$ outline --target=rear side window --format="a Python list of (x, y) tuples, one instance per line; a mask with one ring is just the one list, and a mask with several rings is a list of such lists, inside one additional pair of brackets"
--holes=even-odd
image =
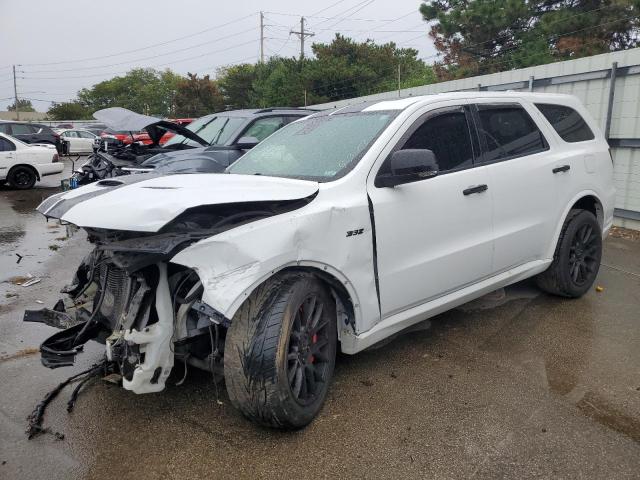
[(12, 124), (11, 129), (12, 127), (12, 134), (15, 135), (27, 135), (33, 133), (33, 130), (31, 126), (23, 124)]
[(595, 138), (593, 133), (579, 113), (573, 109), (567, 106), (550, 104), (535, 104), (563, 140), (572, 143), (592, 140)]
[(14, 151), (16, 149), (14, 144), (8, 140), (4, 138), (0, 137), (0, 152)]
[(485, 142), (485, 150), (482, 161), (487, 162), (504, 160), (529, 155), (543, 151), (548, 150), (548, 145), (541, 131), (523, 107), (517, 104), (495, 104), (491, 105), (477, 105), (480, 123), (480, 132)]
[(0, 133), (10, 134), (9, 133), (9, 125), (7, 124), (0, 123)]
[(469, 128), (464, 111), (458, 110), (439, 114), (426, 120), (409, 138), (401, 149), (429, 149), (435, 154), (440, 173), (470, 167), (473, 160), (473, 152)]

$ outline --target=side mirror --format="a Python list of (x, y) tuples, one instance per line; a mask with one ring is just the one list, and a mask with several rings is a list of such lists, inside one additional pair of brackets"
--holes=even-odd
[(246, 150), (251, 149), (261, 142), (255, 137), (247, 136), (242, 136), (236, 143), (236, 147), (240, 149)]
[(390, 173), (379, 174), (375, 180), (375, 187), (393, 187), (403, 184), (422, 180), (434, 177), (438, 175), (438, 165), (435, 154), (431, 150), (423, 149), (407, 149), (395, 151), (388, 160), (390, 165)]

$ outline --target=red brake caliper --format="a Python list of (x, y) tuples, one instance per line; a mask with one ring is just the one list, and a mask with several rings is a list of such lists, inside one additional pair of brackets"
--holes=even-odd
[[(318, 337), (317, 333), (312, 336), (312, 344), (313, 344), (317, 343)], [(312, 354), (311, 359), (311, 363), (313, 363), (315, 362), (315, 358)]]

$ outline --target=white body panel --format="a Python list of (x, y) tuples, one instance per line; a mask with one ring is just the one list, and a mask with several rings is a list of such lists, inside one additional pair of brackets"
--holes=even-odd
[(32, 144), (26, 144), (10, 136), (0, 133), (0, 137), (4, 138), (16, 146), (14, 151), (0, 151), (0, 180), (6, 179), (7, 175), (13, 166), (20, 165), (31, 165), (38, 173), (38, 177), (60, 173), (64, 170), (64, 163), (52, 161), (57, 152), (54, 146), (43, 146)]
[[(60, 218), (81, 227), (88, 227), (146, 232), (156, 232), (187, 209), (198, 206), (242, 202), (251, 202), (298, 199), (307, 197), (317, 192), (319, 186), (315, 182), (242, 175), (194, 174), (159, 177), (110, 190), (108, 186), (118, 185), (119, 181), (115, 179), (111, 182), (96, 182), (60, 195), (59, 199), (71, 199), (85, 195), (91, 197), (74, 206)], [(102, 193), (104, 194), (93, 196), (87, 194)], [(131, 208), (136, 205), (144, 208)]]

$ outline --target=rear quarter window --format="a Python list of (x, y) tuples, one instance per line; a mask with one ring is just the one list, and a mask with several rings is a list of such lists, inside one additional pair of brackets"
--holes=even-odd
[(565, 141), (571, 143), (593, 140), (595, 137), (592, 131), (577, 111), (567, 106), (551, 104), (535, 104), (552, 126), (561, 138)]

